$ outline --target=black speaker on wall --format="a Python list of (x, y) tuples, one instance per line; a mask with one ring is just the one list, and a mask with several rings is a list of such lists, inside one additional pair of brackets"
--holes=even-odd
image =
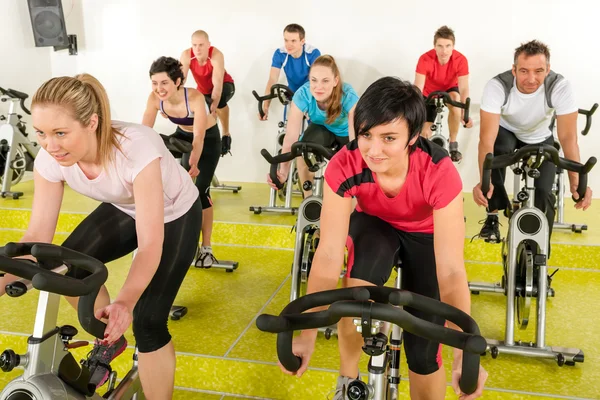
[(69, 49), (69, 54), (73, 55), (77, 54), (77, 44), (76, 35), (68, 35), (67, 33), (62, 4), (62, 0), (27, 0), (28, 4), (35, 44), (36, 47), (54, 47), (55, 50)]

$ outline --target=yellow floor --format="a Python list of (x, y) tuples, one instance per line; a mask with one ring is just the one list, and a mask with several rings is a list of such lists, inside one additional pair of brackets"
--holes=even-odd
[[(338, 366), (337, 339), (326, 340), (320, 335), (309, 372), (301, 379), (285, 376), (277, 366), (275, 336), (258, 331), (254, 323), (256, 316), (264, 312), (278, 314), (287, 303), (290, 290), (289, 273), (293, 255), (293, 233), (289, 232), (297, 217), (272, 214), (255, 215), (247, 209), (251, 205), (265, 205), (269, 201), (267, 185), (242, 183), (239, 193), (212, 190), (215, 207), (214, 251), (218, 258), (240, 261), (239, 269), (232, 273), (216, 270), (190, 269), (176, 302), (190, 307), (184, 320), (168, 323), (178, 354), (175, 399), (223, 399), (246, 398), (283, 399), (324, 399), (334, 386)], [(558, 367), (555, 362), (502, 355), (496, 361), (485, 355), (481, 362), (490, 374), (483, 399), (577, 398), (600, 399), (600, 341), (597, 334), (600, 330), (600, 319), (597, 315), (600, 283), (600, 243), (599, 214), (593, 207), (584, 213), (572, 209), (572, 203), (567, 202), (566, 221), (588, 223), (589, 230), (581, 234), (557, 231), (553, 236), (553, 251), (549, 265), (560, 269), (552, 282), (557, 296), (550, 299), (547, 312), (547, 343), (552, 346), (577, 347), (584, 350), (585, 362), (574, 367)], [(31, 333), (38, 294), (34, 292), (20, 298), (0, 297), (0, 350), (8, 347), (24, 352), (27, 335)], [(503, 275), (498, 246), (466, 238), (465, 256), (469, 279), (473, 281), (496, 282)], [(24, 182), (15, 188), (26, 193), (21, 200), (0, 199), (0, 244), (19, 239), (27, 225), (32, 201), (32, 182)], [(501, 295), (482, 294), (472, 297), (472, 313), (485, 337), (500, 339), (503, 335), (505, 298)], [(55, 241), (59, 244), (97, 203), (79, 196), (67, 189)], [(125, 257), (108, 265), (110, 273), (107, 285), (111, 294), (116, 295), (127, 273), (131, 257)], [(465, 193), (465, 210), (468, 237), (478, 232), (484, 212), (473, 204), (470, 194)], [(63, 300), (58, 324), (71, 324), (79, 328), (74, 311)], [(131, 361), (131, 349), (116, 360), (114, 366), (122, 376)], [(516, 331), (519, 338), (529, 342), (535, 335), (531, 325), (526, 331)], [(443, 349), (448, 382), (450, 378), (450, 349)], [(0, 388), (19, 372), (0, 375)], [(408, 383), (403, 381), (401, 387), (403, 397), (407, 398)], [(360, 372), (366, 373), (367, 356), (363, 356)], [(75, 352), (78, 358), (84, 357), (88, 347)], [(408, 376), (404, 360), (401, 369), (403, 380)], [(131, 328), (126, 335), (131, 346), (133, 339)], [(447, 398), (457, 398), (448, 386)], [(503, 230), (508, 222), (502, 217)], [(79, 337), (89, 339), (84, 332)]]

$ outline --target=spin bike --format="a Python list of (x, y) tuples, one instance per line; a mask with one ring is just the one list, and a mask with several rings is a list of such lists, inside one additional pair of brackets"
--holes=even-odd
[[(0, 271), (12, 274), (20, 278), (6, 286), (6, 294), (11, 297), (19, 297), (34, 288), (40, 290), (33, 334), (28, 339), (28, 348), (26, 354), (20, 355), (9, 349), (4, 351), (0, 357), (0, 368), (5, 372), (9, 372), (18, 367), (23, 369), (24, 373), (7, 384), (0, 394), (0, 400), (98, 400), (102, 399), (141, 400), (145, 399), (142, 389), (137, 366), (137, 346), (134, 354), (132, 367), (118, 385), (116, 371), (111, 371), (108, 382), (108, 390), (104, 396), (95, 393), (95, 386), (89, 383), (91, 366), (84, 360), (79, 364), (68, 350), (88, 345), (86, 341), (70, 342), (78, 332), (76, 328), (70, 325), (56, 326), (61, 296), (79, 297), (78, 310), (79, 321), (84, 330), (94, 337), (103, 339), (106, 325), (94, 317), (94, 303), (101, 287), (107, 279), (108, 273), (106, 266), (98, 260), (81, 253), (55, 245), (39, 243), (7, 243), (5, 247), (0, 247)], [(79, 268), (91, 273), (85, 279), (80, 279), (64, 276), (70, 268)], [(38, 261), (12, 258), (25, 255), (33, 255)], [(53, 269), (46, 268), (51, 265), (61, 265)]]
[[(293, 215), (298, 212), (298, 208), (292, 206), (292, 194), (303, 194), (300, 190), (293, 189), (298, 179), (294, 161), (292, 163), (287, 181), (282, 185), (278, 185), (278, 190), (271, 188), (269, 202), (268, 206), (250, 206), (248, 211), (252, 211), (257, 215), (263, 212), (272, 212), (289, 213)], [(262, 118), (265, 114), (263, 108), (264, 101), (277, 98), (284, 107), (283, 116), (282, 120), (278, 122), (278, 130), (276, 138), (275, 154), (280, 154), (283, 144), (286, 132), (288, 106), (292, 100), (294, 92), (284, 84), (275, 84), (271, 86), (270, 93), (264, 96), (259, 96), (255, 90), (251, 92), (258, 101), (258, 111)], [(277, 197), (284, 202), (284, 206), (277, 206)]]
[[(466, 313), (445, 303), (401, 289), (387, 287), (366, 286), (362, 287), (336, 289), (310, 294), (290, 302), (278, 316), (263, 314), (258, 317), (256, 323), (259, 330), (277, 334), (277, 350), (279, 362), (289, 371), (296, 372), (303, 361), (292, 353), (293, 331), (319, 328), (335, 324), (343, 317), (352, 317), (358, 332), (362, 334), (364, 341), (363, 351), (370, 357), (368, 368), (368, 382), (357, 379), (348, 384), (346, 396), (351, 400), (395, 400), (399, 397), (400, 371), (400, 356), (403, 330), (430, 340), (457, 348), (463, 349), (462, 374), (459, 383), (461, 390), (467, 394), (472, 394), (477, 388), (480, 363), (480, 354), (485, 351), (486, 344), (475, 321)], [(403, 310), (405, 306), (443, 317), (459, 326), (463, 332), (434, 324), (416, 317)], [(306, 311), (321, 306), (329, 307), (326, 311), (308, 312)], [(382, 331), (388, 330), (392, 324), (392, 335), (388, 345), (388, 335)]]
[[(306, 190), (313, 188), (313, 194), (303, 200), (298, 209), (298, 218), (295, 227), (296, 233), (294, 251), (294, 259), (291, 274), (291, 287), (290, 302), (306, 294), (306, 286), (313, 258), (319, 241), (315, 236), (320, 226), (320, 219), (323, 197), (323, 170), (327, 161), (333, 157), (335, 149), (327, 148), (318, 144), (309, 142), (297, 142), (292, 145), (290, 153), (280, 154), (274, 157), (265, 149), (260, 152), (271, 165), (270, 172), (271, 181), (279, 188), (283, 186), (277, 176), (278, 164), (294, 160), (297, 157), (302, 156), (311, 172), (315, 173), (313, 185), (309, 181), (302, 183)], [(311, 159), (313, 155), (316, 162)]]
[(17, 199), (23, 195), (23, 192), (11, 192), (11, 186), (19, 183), (24, 175), (26, 171), (33, 171), (33, 162), (40, 148), (38, 143), (30, 141), (26, 129), (25, 124), (22, 120), (22, 116), (15, 112), (15, 104), (20, 101), (20, 106), (23, 111), (30, 115), (31, 113), (25, 105), (25, 101), (28, 97), (27, 94), (11, 89), (4, 89), (0, 87), (0, 100), (3, 102), (9, 101), (10, 103), (7, 117), (1, 116), (0, 120), (6, 120), (6, 123), (0, 125), (0, 181), (2, 188), (0, 193), (3, 198), (10, 197)]
[[(589, 158), (585, 165), (560, 157), (556, 147), (544, 144), (525, 145), (514, 153), (494, 157), (491, 153), (487, 154), (483, 164), (482, 193), (488, 193), (492, 169), (512, 167), (515, 174), (519, 176), (524, 185), (517, 195), (520, 205), (518, 209), (514, 210), (510, 218), (507, 236), (502, 242), (502, 259), (504, 272), (501, 283), (491, 284), (469, 282), (469, 289), (474, 294), (485, 292), (503, 293), (506, 297), (505, 341), (487, 340), (489, 351), (494, 359), (502, 353), (549, 359), (554, 359), (559, 366), (567, 365), (574, 366), (576, 362), (584, 362), (584, 352), (579, 349), (547, 346), (545, 337), (546, 331), (546, 297), (553, 297), (555, 293), (551, 286), (554, 273), (547, 275), (547, 259), (549, 247), (549, 226), (545, 214), (535, 206), (535, 191), (534, 180), (540, 176), (539, 168), (544, 161), (553, 162), (557, 167), (580, 174), (577, 192), (582, 200), (586, 192), (588, 174), (597, 161), (595, 157)], [(528, 328), (532, 299), (536, 298), (536, 343), (515, 342), (515, 317), (517, 326), (522, 330)]]
[[(554, 191), (557, 199), (556, 208), (556, 218), (552, 229), (570, 230), (576, 233), (582, 233), (583, 230), (587, 230), (587, 224), (572, 224), (564, 222), (564, 213), (565, 181), (564, 170), (558, 166), (556, 180), (554, 187)], [(586, 136), (591, 128), (592, 116), (598, 107), (598, 103), (595, 103), (590, 110), (579, 109), (578, 113), (586, 117), (586, 123), (585, 127), (581, 132), (582, 136)], [(554, 115), (551, 124), (551, 130), (554, 130), (556, 115)], [(555, 147), (560, 150), (560, 145), (556, 139), (555, 142)], [(514, 192), (514, 193), (518, 193), (518, 186)], [(515, 199), (513, 199), (513, 204), (515, 204)]]
[(449, 152), (449, 140), (443, 135), (442, 130), (444, 115), (444, 109), (448, 104), (458, 108), (465, 109), (463, 119), (465, 125), (469, 120), (470, 98), (466, 99), (465, 103), (463, 103), (452, 100), (448, 92), (438, 91), (434, 91), (429, 94), (425, 100), (426, 104), (435, 104), (436, 108), (436, 118), (434, 124), (432, 124), (430, 128), (433, 134), (428, 140), (432, 141)]

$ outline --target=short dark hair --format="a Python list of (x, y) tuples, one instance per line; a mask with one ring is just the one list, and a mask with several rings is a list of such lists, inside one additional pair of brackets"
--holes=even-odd
[(434, 35), (434, 47), (436, 43), (439, 38), (451, 40), (454, 45), (455, 43), (455, 38), (454, 31), (450, 28), (448, 26), (444, 25), (437, 30)]
[(300, 40), (303, 40), (305, 37), (305, 32), (304, 28), (301, 25), (293, 23), (291, 24), (290, 24), (285, 27), (283, 32), (296, 33), (300, 34), (299, 35)]
[(519, 55), (524, 53), (527, 57), (539, 54), (543, 54), (546, 58), (547, 63), (551, 62), (550, 61), (550, 51), (547, 45), (546, 45), (540, 41), (536, 40), (531, 41), (526, 43), (522, 43), (519, 47), (515, 49), (514, 58), (514, 65), (516, 65)]
[(395, 77), (383, 77), (371, 84), (360, 98), (355, 108), (354, 123), (357, 136), (365, 133), (374, 127), (394, 122), (399, 119), (405, 120), (408, 126), (409, 134), (409, 142), (416, 136), (420, 134), (426, 119), (426, 108), (424, 99), (418, 88), (411, 83)]
[(165, 72), (174, 83), (176, 83), (178, 77), (181, 79), (178, 89), (183, 83), (184, 77), (182, 69), (182, 65), (179, 60), (175, 59), (176, 58), (162, 56), (153, 62), (150, 68), (149, 73), (150, 77), (155, 74)]

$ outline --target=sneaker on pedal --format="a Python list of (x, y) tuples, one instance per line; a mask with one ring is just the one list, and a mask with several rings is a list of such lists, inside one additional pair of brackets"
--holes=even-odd
[[(349, 384), (357, 378), (351, 378), (344, 376), (338, 376), (335, 392), (330, 392), (328, 396), (328, 400), (347, 400), (348, 398), (347, 393), (347, 389)], [(333, 397), (330, 395), (333, 394)]]
[(90, 371), (90, 384), (94, 385), (98, 388), (105, 384), (111, 371), (110, 363), (127, 348), (127, 339), (122, 335), (121, 338), (115, 343), (111, 345), (102, 345), (97, 339), (92, 350), (88, 354), (86, 361)]
[(217, 259), (213, 255), (211, 246), (201, 246), (198, 250), (196, 258), (195, 266), (199, 268), (210, 268), (213, 264), (218, 263)]
[(483, 222), (483, 226), (479, 234), (479, 237), (484, 239), (486, 242), (493, 243), (499, 243), (501, 240), (499, 228), (499, 220), (497, 214), (488, 214), (487, 218)]
[(458, 142), (450, 142), (449, 145), (449, 153), (450, 157), (453, 162), (460, 162), (462, 159), (462, 155), (458, 150)]

